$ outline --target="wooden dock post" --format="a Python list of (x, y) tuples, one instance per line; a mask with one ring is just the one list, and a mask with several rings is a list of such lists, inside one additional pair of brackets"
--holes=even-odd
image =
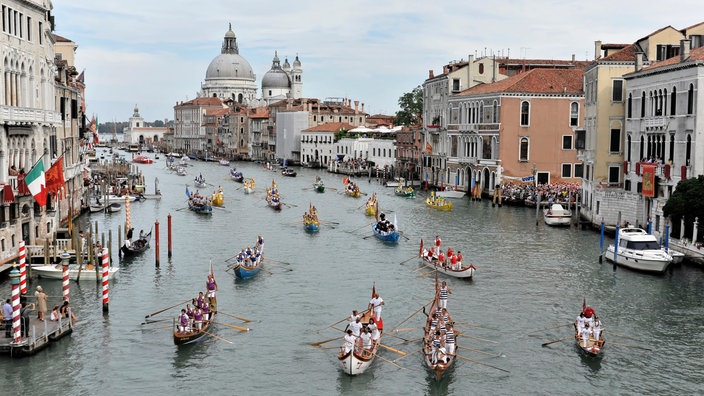
[(169, 212), (167, 219), (168, 219), (167, 224), (168, 244), (167, 248), (168, 252), (168, 257), (171, 258), (172, 254), (172, 217), (170, 213)]
[(157, 219), (155, 222), (155, 264), (156, 268), (159, 268), (160, 264), (160, 231), (159, 222)]
[(96, 238), (97, 240), (97, 235), (99, 235), (99, 231), (98, 222), (96, 219), (95, 224), (95, 232)]
[(108, 246), (108, 251), (110, 263), (111, 267), (113, 263), (112, 254), (112, 230), (108, 230), (108, 243), (107, 248)]
[(50, 254), (51, 254), (49, 238), (48, 237), (45, 239), (44, 248), (44, 265), (48, 265), (49, 264)]

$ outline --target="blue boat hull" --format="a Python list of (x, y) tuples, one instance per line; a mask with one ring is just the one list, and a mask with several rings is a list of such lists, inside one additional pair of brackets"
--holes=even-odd
[(189, 202), (189, 209), (197, 213), (207, 214), (211, 214), (212, 212), (212, 206), (209, 205), (199, 206), (194, 205)]
[(394, 231), (394, 232), (388, 234), (384, 234), (377, 230), (376, 225), (375, 223), (372, 227), (375, 236), (382, 241), (386, 243), (397, 243), (399, 239), (400, 236), (398, 232)]
[(254, 268), (246, 268), (242, 266), (237, 266), (234, 270), (236, 277), (242, 279), (246, 279), (251, 278), (257, 275), (260, 271), (260, 267), (258, 266)]
[(308, 232), (314, 233), (319, 231), (319, 226), (316, 224), (306, 224), (305, 226), (305, 230)]

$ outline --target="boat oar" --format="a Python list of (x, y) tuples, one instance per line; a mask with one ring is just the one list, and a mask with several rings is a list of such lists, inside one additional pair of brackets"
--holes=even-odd
[(235, 318), (245, 322), (246, 323), (253, 321), (249, 319), (237, 316), (225, 312), (219, 311), (216, 313), (221, 314)]
[(401, 263), (398, 264), (401, 265), (402, 265), (409, 261), (413, 260), (414, 259), (418, 258), (418, 256), (414, 256), (410, 258), (401, 262)]
[(555, 340), (548, 342), (542, 344), (543, 348), (544, 347), (551, 344), (564, 341), (566, 340), (573, 339), (573, 337), (568, 337), (566, 338)]
[(403, 356), (407, 355), (405, 354), (407, 353), (394, 348), (388, 346), (380, 343), (379, 346), (396, 353), (401, 355)]
[(422, 348), (421, 348), (409, 353), (396, 359), (393, 361), (397, 361), (402, 359), (408, 356), (412, 355), (421, 351), (422, 351)]
[(437, 269), (433, 269), (433, 270), (420, 274), (422, 275), (417, 275), (417, 277), (423, 277), (432, 273), (436, 271), (437, 271)]
[(178, 303), (174, 305), (155, 312), (151, 314), (146, 315), (145, 318), (150, 318), (148, 317), (154, 316), (158, 314), (168, 310), (176, 307), (183, 304), (187, 303), (191, 301), (191, 299), (187, 299), (187, 300)]
[(173, 325), (164, 325), (166, 326), (161, 326), (146, 328), (142, 328), (142, 330), (152, 330), (168, 328), (173, 327)]
[(228, 340), (224, 338), (211, 333), (204, 330), (202, 330), (202, 332), (208, 335), (221, 340), (230, 344), (233, 344), (233, 342)]
[(374, 223), (370, 223), (366, 224), (353, 230), (349, 231), (348, 232), (352, 233), (357, 231), (361, 229), (372, 225)]
[(216, 324), (225, 326), (242, 331), (247, 331), (251, 330), (249, 328), (235, 325), (227, 324), (219, 322), (212, 322)]
[(142, 322), (141, 325), (144, 325), (156, 323), (167, 321), (171, 321), (174, 319), (170, 318), (164, 318), (166, 319), (161, 319), (157, 320), (149, 321)]
[(374, 234), (372, 234), (367, 236), (366, 236), (361, 239), (364, 239), (365, 240), (374, 236)]
[(478, 361), (459, 355), (456, 355), (456, 357), (472, 362), (490, 367), (498, 370), (503, 371), (507, 373), (510, 373), (510, 371), (504, 369), (488, 364)]
[(544, 331), (567, 326), (572, 325), (572, 323), (568, 323), (567, 324), (557, 325), (559, 326), (550, 327), (545, 329), (537, 330), (526, 334), (533, 334), (538, 332), (542, 332)]
[(385, 335), (399, 339), (404, 341), (404, 343), (406, 343), (410, 341), (410, 340), (407, 339), (390, 333), (386, 333)]
[(260, 270), (261, 270), (271, 275), (272, 275), (274, 274), (270, 271), (260, 266)]
[(639, 340), (628, 336), (627, 336), (612, 332), (608, 331), (605, 328), (604, 332), (610, 335), (611, 335), (615, 336), (632, 340), (634, 340), (638, 341)]
[(400, 327), (399, 326), (407, 321), (420, 312), (426, 306), (431, 303), (434, 299), (429, 302), (425, 304), (420, 308), (409, 316), (396, 326), (394, 327), (396, 328)]
[(277, 260), (273, 259), (267, 257), (267, 261), (271, 261), (285, 265), (289, 265), (292, 263)]
[(337, 340), (344, 338), (340, 336), (341, 337), (337, 337), (330, 339), (322, 341), (311, 343), (308, 345), (314, 346), (318, 346), (326, 343), (329, 342)]
[(471, 336), (466, 334), (461, 334), (461, 336), (471, 338), (478, 340), (492, 343), (497, 344), (499, 344), (499, 342), (482, 338), (478, 337)]
[(467, 347), (457, 345), (458, 348), (467, 350), (483, 354), (488, 355), (494, 357), (500, 357), (501, 355), (499, 354), (495, 354), (479, 350)]
[(384, 361), (389, 363), (401, 369), (406, 369), (406, 368), (401, 366), (397, 364), (392, 361), (382, 357), (379, 355), (375, 353), (373, 353), (373, 355)]
[(625, 347), (636, 348), (643, 349), (648, 351), (652, 351), (652, 349), (635, 345), (622, 344), (618, 343), (610, 342), (609, 340), (608, 344), (611, 345)]
[(412, 327), (410, 328), (396, 329), (392, 330), (392, 332), (397, 332), (395, 333), (408, 331), (412, 330), (419, 329), (419, 327)]

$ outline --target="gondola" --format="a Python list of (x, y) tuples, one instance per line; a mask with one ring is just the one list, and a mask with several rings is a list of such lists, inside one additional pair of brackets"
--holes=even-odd
[[(439, 298), (440, 296), (440, 289), (438, 283), (438, 279), (436, 274), (435, 281), (435, 293), (434, 298), (431, 304), (427, 320), (424, 329), (423, 349), (424, 359), (426, 365), (434, 375), (435, 379), (439, 382), (444, 372), (451, 367), (456, 357), (456, 353), (442, 353), (442, 347), (439, 353), (432, 345), (432, 341), (434, 336), (431, 324), (433, 314), (439, 310), (440, 304)], [(454, 348), (457, 348), (456, 343)]]
[[(601, 327), (601, 331), (598, 338), (595, 338), (593, 330), (590, 331), (583, 335), (575, 323), (574, 329), (575, 331), (575, 341), (578, 348), (586, 355), (592, 357), (600, 357), (602, 353), (605, 344), (605, 340), (603, 336), (603, 327)], [(596, 315), (592, 307), (586, 305), (586, 300), (583, 300), (583, 307), (582, 312), (588, 320)], [(585, 343), (585, 336), (588, 337)]]
[(290, 168), (283, 168), (282, 170), (282, 174), (283, 176), (294, 177), (297, 175), (296, 171)]
[(130, 257), (138, 255), (142, 253), (148, 249), (152, 235), (152, 231), (150, 229), (149, 233), (145, 234), (142, 238), (138, 239), (134, 242), (132, 242), (128, 248), (125, 244), (121, 248), (121, 252), (124, 257)]
[[(364, 349), (363, 346), (356, 342), (351, 351), (345, 353), (344, 347), (338, 352), (337, 357), (342, 366), (343, 371), (349, 375), (356, 375), (363, 374), (371, 365), (378, 351), (381, 340), (381, 334), (376, 342), (372, 341), (372, 345), (371, 349)], [(367, 310), (362, 315), (360, 319), (360, 323), (368, 324), (373, 316), (371, 310)], [(373, 289), (372, 296), (376, 291)]]
[(244, 177), (242, 172), (236, 170), (236, 168), (231, 168), (230, 170), (230, 174), (233, 181), (241, 183), (244, 181)]

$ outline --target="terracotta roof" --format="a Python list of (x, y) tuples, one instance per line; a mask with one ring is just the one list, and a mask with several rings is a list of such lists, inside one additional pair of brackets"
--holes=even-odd
[[(681, 55), (677, 55), (662, 61), (653, 64), (649, 66), (642, 69), (643, 70), (651, 70), (681, 63), (680, 56)], [(695, 61), (704, 61), (704, 47), (700, 47), (690, 50), (689, 57), (684, 62)]]
[(580, 69), (545, 69), (537, 68), (521, 73), (498, 82), (487, 84), (481, 84), (461, 92), (459, 95), (465, 95), (489, 93), (543, 93), (556, 94), (560, 93), (573, 94), (581, 94), (583, 91), (582, 85), (584, 72)]
[(356, 127), (348, 123), (338, 122), (333, 122), (331, 123), (327, 123), (319, 125), (303, 130), (303, 132), (336, 132), (342, 130), (350, 130)]
[(635, 55), (637, 51), (637, 48), (635, 44), (631, 44), (624, 47), (620, 50), (608, 56), (598, 59), (598, 61), (628, 61), (635, 62)]
[(253, 119), (264, 119), (268, 118), (270, 114), (269, 111), (268, 107), (258, 107), (256, 108), (250, 109), (250, 118)]
[(208, 115), (225, 115), (231, 112), (231, 108), (209, 108), (205, 110), (205, 114)]
[(72, 40), (70, 40), (62, 36), (55, 34), (53, 34), (54, 38), (56, 42), (72, 42)]
[(179, 106), (223, 106), (223, 101), (216, 97), (199, 97), (201, 98), (196, 98), (189, 101), (178, 104), (176, 105)]

